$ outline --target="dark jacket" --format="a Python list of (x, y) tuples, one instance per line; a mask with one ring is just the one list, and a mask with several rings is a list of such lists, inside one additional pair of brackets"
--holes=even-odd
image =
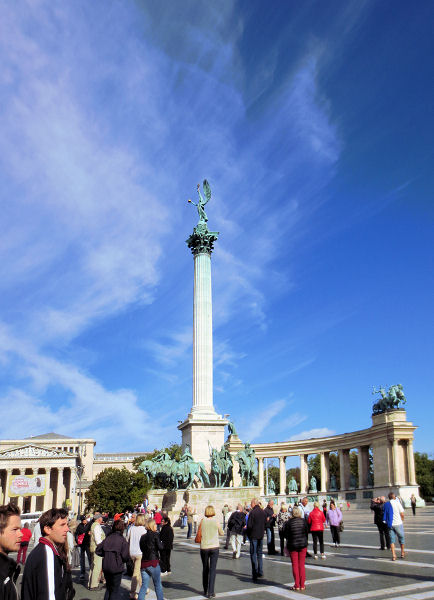
[(374, 523), (381, 526), (383, 522), (384, 503), (377, 503), (373, 501), (371, 501), (370, 509), (374, 512)]
[(308, 526), (305, 518), (293, 517), (286, 522), (284, 528), (284, 536), (287, 541), (287, 549), (290, 551), (299, 551), (308, 546)]
[(84, 533), (85, 535), (83, 539), (83, 541), (80, 547), (83, 546), (83, 548), (85, 548), (89, 547), (90, 543), (90, 529), (91, 525), (88, 523), (84, 524), (80, 522), (76, 529), (75, 534), (75, 540), (78, 546), (78, 536), (82, 535)]
[(173, 549), (173, 545), (174, 535), (173, 529), (169, 524), (165, 524), (161, 529), (159, 534), (160, 540), (165, 550), (169, 550)]
[(272, 508), (267, 505), (265, 509), (264, 510), (265, 513), (267, 518), (266, 523), (266, 528), (273, 528), (275, 524), (276, 517), (273, 508)]
[[(18, 600), (18, 594), (15, 585), (17, 579), (20, 571), (20, 569), (15, 560), (0, 552), (0, 600)], [(9, 580), (5, 583), (6, 578)]]
[(253, 539), (257, 540), (263, 538), (265, 529), (266, 521), (266, 516), (265, 512), (258, 504), (250, 511), (247, 522), (247, 535), (249, 539)]
[(237, 510), (237, 511), (232, 512), (228, 522), (228, 528), (232, 534), (242, 534), (245, 524), (245, 514), (241, 511)]
[(113, 532), (97, 546), (95, 552), (98, 556), (103, 557), (102, 568), (104, 572), (114, 574), (124, 572), (124, 563), (126, 563), (129, 558), (129, 546), (121, 532)]
[(147, 561), (159, 560), (159, 552), (164, 549), (159, 537), (158, 533), (153, 531), (148, 530), (146, 534), (142, 536), (139, 543), (142, 554), (142, 561), (149, 562)]
[[(28, 557), (25, 565), (22, 583), (21, 600), (48, 600), (49, 593), (46, 544), (39, 543), (32, 551)], [(54, 559), (54, 579), (55, 589), (54, 591), (56, 600), (70, 600), (75, 594), (72, 583), (71, 573), (66, 570), (66, 566), (61, 557), (53, 553)], [(48, 549), (52, 552), (51, 548)]]

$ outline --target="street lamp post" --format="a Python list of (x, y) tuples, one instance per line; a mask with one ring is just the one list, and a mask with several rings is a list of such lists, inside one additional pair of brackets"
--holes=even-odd
[(79, 496), (78, 513), (79, 517), (81, 514), (81, 508), (82, 494), (81, 485), (82, 475), (84, 471), (85, 467), (81, 464), (78, 464), (76, 468), (79, 480)]

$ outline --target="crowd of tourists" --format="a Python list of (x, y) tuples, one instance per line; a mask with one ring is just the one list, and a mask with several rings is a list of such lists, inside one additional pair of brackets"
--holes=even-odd
[[(80, 516), (78, 520), (68, 519), (68, 512), (63, 509), (51, 509), (42, 514), (32, 533), (28, 526), (21, 527), (20, 510), (15, 504), (0, 506), (0, 600), (72, 600), (75, 592), (72, 581), (72, 569), (80, 567), (80, 580), (91, 590), (100, 590), (105, 586), (105, 600), (116, 600), (125, 570), (131, 578), (130, 595), (131, 600), (145, 600), (151, 579), (158, 600), (163, 600), (162, 578), (171, 574), (171, 554), (174, 542), (174, 532), (168, 514), (145, 501), (132, 512), (114, 514), (113, 519), (106, 513), (97, 513)], [(221, 536), (225, 536), (225, 549), (231, 547), (233, 560), (239, 559), (243, 544), (249, 544), (252, 582), (258, 582), (263, 576), (263, 543), (266, 538), (268, 555), (278, 554), (290, 557), (294, 582), (292, 590), (301, 591), (306, 588), (305, 563), (306, 557), (325, 560), (324, 541), (324, 529), (329, 526), (333, 545), (339, 549), (343, 522), (342, 509), (333, 501), (313, 504), (311, 509), (307, 496), (292, 506), (282, 502), (279, 508), (275, 509), (273, 499), (264, 508), (260, 500), (253, 498), (249, 505), (238, 505), (234, 511), (226, 504), (222, 510), (222, 518), (218, 517), (213, 506), (207, 506), (202, 519), (195, 509), (186, 504), (179, 515), (180, 529), (187, 527), (187, 539), (195, 535), (195, 542), (200, 545), (203, 593), (206, 598), (215, 598), (215, 584)], [(401, 558), (405, 558), (403, 525), (404, 511), (398, 498), (391, 492), (388, 502), (384, 497), (373, 499), (371, 506), (379, 533), (381, 549), (390, 548), (393, 560), (398, 559), (394, 548), (398, 542), (401, 549)], [(20, 570), (20, 562), (24, 567), (20, 596), (15, 585)], [(312, 537), (313, 555), (307, 552), (309, 533)], [(33, 538), (35, 548), (27, 555), (27, 549)], [(275, 531), (276, 527), (279, 538), (277, 551), (275, 544)], [(17, 561), (8, 556), (17, 551)]]

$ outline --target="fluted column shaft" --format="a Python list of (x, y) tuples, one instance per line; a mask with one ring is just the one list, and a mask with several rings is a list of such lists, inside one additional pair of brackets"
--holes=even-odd
[(280, 486), (280, 495), (285, 495), (286, 493), (286, 466), (285, 457), (279, 457), (279, 464)]
[(258, 482), (260, 490), (260, 495), (263, 496), (264, 494), (264, 471), (263, 458), (258, 458)]
[(414, 456), (413, 445), (413, 441), (409, 438), (407, 445), (407, 457), (408, 469), (409, 485), (417, 485), (415, 470)]

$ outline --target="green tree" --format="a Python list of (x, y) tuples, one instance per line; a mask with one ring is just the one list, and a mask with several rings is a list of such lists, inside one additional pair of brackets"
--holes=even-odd
[[(279, 468), (271, 464), (268, 468), (268, 481), (273, 480), (275, 486), (276, 494), (280, 494), (280, 473)], [(264, 468), (264, 485), (265, 487), (266, 477), (266, 471)]]
[(113, 514), (131, 509), (138, 503), (143, 501), (145, 495), (151, 487), (143, 473), (136, 473), (128, 471), (124, 466), (122, 469), (112, 468), (108, 468), (99, 473), (86, 493), (85, 498), (87, 509), (106, 511)]
[(309, 456), (308, 461), (308, 474), (309, 488), (310, 486), (310, 480), (313, 475), (316, 478), (318, 489), (320, 489), (321, 476), (320, 461), (320, 456), (321, 455), (318, 454)]
[(423, 453), (415, 452), (414, 455), (415, 462), (416, 480), (420, 488), (420, 493), (422, 497), (430, 501), (434, 495), (434, 459), (430, 458), (427, 453)]

